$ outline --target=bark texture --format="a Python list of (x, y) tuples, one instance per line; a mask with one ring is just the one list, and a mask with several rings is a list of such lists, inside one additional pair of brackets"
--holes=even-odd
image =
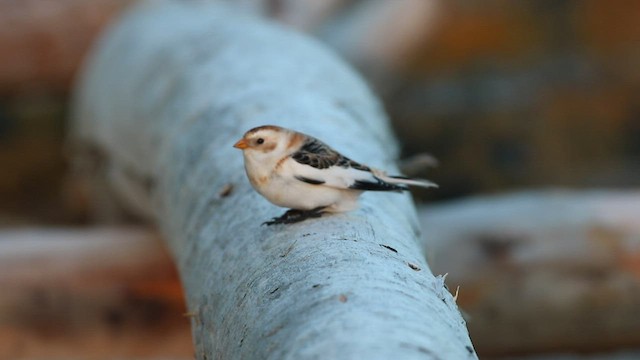
[(163, 231), (180, 270), (192, 319), (197, 358), (236, 358), (296, 359), (307, 358), (353, 359), (476, 358), (464, 322), (441, 277), (433, 277), (420, 251), (418, 222), (409, 195), (365, 193), (360, 210), (286, 226), (264, 227), (260, 223), (283, 212), (260, 197), (250, 186), (245, 175), (240, 152), (231, 147), (247, 128), (267, 124), (280, 125), (315, 135), (352, 158), (393, 172), (396, 147), (382, 108), (359, 77), (341, 61), (317, 43), (291, 31), (243, 15), (218, 3), (156, 1), (144, 3), (125, 15), (102, 40), (90, 60), (77, 92), (75, 139), (106, 155), (107, 173), (116, 191), (139, 213), (155, 221)]

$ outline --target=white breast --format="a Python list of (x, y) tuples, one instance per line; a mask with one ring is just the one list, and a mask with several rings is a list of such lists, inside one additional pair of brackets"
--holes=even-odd
[[(245, 166), (251, 183), (258, 193), (275, 205), (287, 208), (301, 210), (310, 210), (322, 207), (327, 207), (325, 211), (332, 212), (341, 212), (353, 210), (357, 207), (357, 199), (361, 192), (359, 191), (340, 189), (328, 186), (308, 184), (295, 178), (295, 174), (289, 172), (287, 166), (278, 168), (266, 166), (253, 162), (249, 159), (245, 159)], [(279, 171), (265, 171), (265, 169), (274, 169)]]

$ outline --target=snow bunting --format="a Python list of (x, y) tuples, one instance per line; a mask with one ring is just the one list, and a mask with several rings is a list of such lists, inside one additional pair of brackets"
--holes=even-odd
[(247, 175), (251, 184), (262, 196), (275, 205), (291, 209), (281, 216), (264, 223), (268, 225), (283, 223), (293, 223), (312, 217), (319, 217), (324, 213), (346, 212), (356, 208), (358, 198), (363, 191), (394, 191), (399, 192), (408, 190), (408, 185), (424, 187), (438, 187), (428, 180), (414, 179), (401, 176), (390, 176), (380, 170), (374, 169), (349, 159), (314, 137), (277, 126), (268, 125), (254, 128), (246, 132), (242, 138), (234, 144), (235, 148), (243, 150), (244, 162)]

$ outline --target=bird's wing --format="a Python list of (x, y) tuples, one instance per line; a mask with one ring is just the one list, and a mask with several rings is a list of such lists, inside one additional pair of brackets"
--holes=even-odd
[(299, 150), (292, 154), (291, 157), (297, 162), (301, 164), (310, 166), (319, 169), (326, 169), (335, 166), (346, 168), (352, 168), (364, 171), (372, 171), (368, 166), (360, 164), (344, 156), (316, 138), (308, 137)]
[(309, 137), (298, 151), (290, 155), (283, 165), (283, 175), (292, 177), (300, 181), (315, 185), (320, 185), (343, 189), (386, 191), (406, 190), (406, 186), (393, 184), (382, 180), (372, 173), (372, 169), (365, 165), (356, 162), (342, 155), (317, 139)]

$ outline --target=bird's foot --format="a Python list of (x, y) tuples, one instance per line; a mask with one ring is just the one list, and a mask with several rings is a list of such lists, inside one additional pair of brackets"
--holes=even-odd
[(321, 211), (326, 207), (319, 207), (314, 209), (305, 211), (292, 209), (285, 212), (282, 216), (273, 218), (272, 220), (264, 222), (262, 225), (266, 225), (268, 226), (278, 224), (290, 224), (300, 222), (310, 218), (317, 218), (321, 217), (324, 212)]

